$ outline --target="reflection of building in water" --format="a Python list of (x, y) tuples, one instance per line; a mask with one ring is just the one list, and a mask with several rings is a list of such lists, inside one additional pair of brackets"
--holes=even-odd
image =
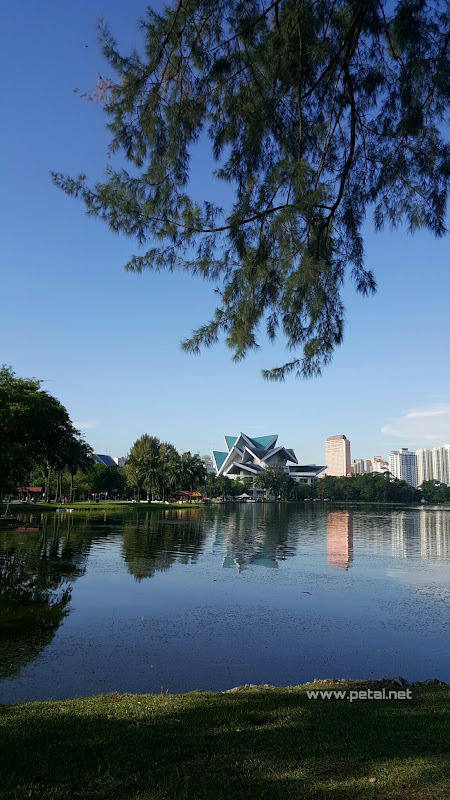
[(446, 560), (450, 561), (450, 510), (431, 510), (421, 509), (419, 516), (420, 518), (420, 530), (421, 554), (422, 558), (426, 559), (430, 558), (440, 560)]
[(327, 555), (329, 565), (347, 570), (350, 564), (353, 560), (353, 525), (351, 513), (347, 511), (334, 511), (328, 513), (327, 520)]
[(252, 506), (243, 505), (236, 507), (232, 513), (224, 513), (220, 520), (220, 527), (214, 543), (222, 545), (223, 550), (223, 567), (233, 567), (241, 571), (250, 565), (268, 568), (277, 568), (280, 561), (295, 555), (298, 536), (298, 527), (294, 530), (289, 530), (288, 517), (285, 510), (281, 504), (256, 504)]
[(392, 554), (397, 557), (417, 556), (419, 552), (420, 530), (419, 511), (403, 511), (392, 514)]

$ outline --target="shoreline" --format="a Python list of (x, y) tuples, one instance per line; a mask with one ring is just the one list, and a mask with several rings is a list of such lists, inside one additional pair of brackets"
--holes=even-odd
[(98, 503), (79, 502), (63, 504), (48, 503), (22, 503), (15, 501), (9, 504), (10, 513), (57, 512), (64, 512), (73, 513), (81, 511), (110, 511), (117, 510), (121, 511), (141, 509), (146, 510), (156, 509), (172, 510), (188, 509), (219, 508), (225, 506), (267, 505), (286, 506), (296, 506), (315, 505), (331, 507), (343, 506), (347, 507), (373, 507), (422, 509), (427, 508), (437, 508), (450, 511), (450, 503), (428, 503), (424, 504), (372, 501), (342, 501), (320, 500), (292, 501), (275, 501), (271, 500), (248, 504), (231, 501), (204, 503), (171, 503), (141, 501), (140, 503), (134, 503), (130, 501), (102, 501)]
[[(393, 690), (406, 689), (418, 690), (428, 688), (448, 689), (450, 698), (450, 683), (434, 678), (411, 682), (400, 676), (390, 678), (383, 677), (376, 679), (371, 678), (365, 679), (330, 678), (316, 679), (300, 684), (291, 685), (257, 684), (244, 684), (225, 689), (194, 689), (178, 692), (172, 692), (168, 689), (157, 692), (120, 692), (113, 690), (92, 695), (83, 695), (59, 699), (33, 700), (20, 700), (8, 702), (0, 702), (0, 710), (8, 707), (19, 706), (31, 706), (35, 704), (55, 704), (94, 701), (103, 698), (155, 698), (163, 695), (168, 698), (182, 698), (192, 696), (218, 696), (243, 692), (305, 692), (313, 690), (328, 690), (363, 689), (367, 688), (376, 689), (389, 689)], [(0, 683), (8, 678), (0, 679)]]

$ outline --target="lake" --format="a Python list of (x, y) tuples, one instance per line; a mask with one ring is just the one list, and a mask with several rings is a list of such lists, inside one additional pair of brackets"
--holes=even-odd
[(109, 692), (183, 692), (191, 690), (222, 690), (246, 683), (292, 685), (320, 678), (370, 678), (404, 676), (409, 682), (437, 678), (450, 683), (449, 603), (450, 599), (450, 511), (449, 507), (400, 508), (338, 508), (326, 503), (277, 504), (273, 503), (161, 510), (144, 505), (115, 513), (82, 512), (22, 515), (16, 529), (0, 530), (0, 702), (59, 699)]

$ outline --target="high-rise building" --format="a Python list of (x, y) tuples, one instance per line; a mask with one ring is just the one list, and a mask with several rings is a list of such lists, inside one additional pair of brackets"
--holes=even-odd
[(418, 483), (417, 466), (417, 456), (415, 452), (410, 451), (406, 448), (401, 448), (400, 450), (392, 451), (389, 456), (389, 470), (393, 476), (393, 477), (404, 481), (413, 487), (417, 487)]
[(418, 473), (418, 485), (421, 486), (424, 481), (438, 481), (450, 486), (450, 445), (444, 445), (444, 446), (432, 448), (426, 448), (417, 450)]
[(434, 474), (434, 478), (438, 481), (447, 485), (450, 486), (450, 445), (445, 445), (440, 447), (434, 448), (433, 452)]
[(345, 435), (336, 435), (327, 438), (325, 445), (325, 458), (326, 466), (325, 470), (327, 475), (336, 476), (346, 476), (351, 475), (351, 463), (350, 442)]
[(434, 451), (430, 448), (424, 448), (416, 451), (417, 458), (418, 478), (418, 486), (421, 486), (424, 481), (430, 481), (435, 479)]
[(351, 470), (352, 474), (356, 475), (357, 474), (364, 474), (365, 472), (364, 460), (362, 459), (354, 459), (351, 463)]

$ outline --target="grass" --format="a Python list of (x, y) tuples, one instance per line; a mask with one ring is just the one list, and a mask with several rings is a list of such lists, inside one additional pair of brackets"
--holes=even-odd
[[(22, 503), (13, 501), (10, 505), (10, 513), (13, 514), (21, 512), (30, 513), (41, 511), (54, 511), (58, 509), (64, 510), (71, 509), (75, 511), (92, 511), (117, 510), (117, 511), (141, 509), (145, 510), (162, 508), (167, 509), (196, 508), (203, 507), (203, 505), (198, 503), (175, 503), (171, 504), (161, 503), (136, 503), (117, 501), (100, 501), (99, 503), (83, 501), (77, 501), (73, 503), (62, 504), (56, 503)], [(3, 507), (3, 513), (6, 507), (4, 502)]]
[(230, 693), (191, 693), (183, 695), (129, 695), (111, 694), (75, 700), (17, 704), (0, 707), (0, 732), (2, 743), (2, 800), (80, 798), (151, 800), (232, 800), (285, 800), (290, 797), (305, 800), (445, 800), (450, 797), (450, 686), (429, 684), (414, 687), (412, 701), (368, 701), (308, 700), (305, 686), (290, 688), (246, 688)]

